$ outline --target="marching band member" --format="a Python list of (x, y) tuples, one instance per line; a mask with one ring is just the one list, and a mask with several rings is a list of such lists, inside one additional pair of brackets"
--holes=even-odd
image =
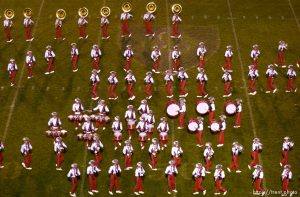
[(209, 142), (208, 141), (205, 145), (206, 149), (205, 147), (204, 153), (203, 153), (206, 165), (205, 167), (206, 173), (210, 174), (211, 172), (210, 173), (211, 164), (211, 160), (214, 154), (214, 150), (212, 148), (212, 144)]
[(109, 21), (107, 16), (101, 16), (100, 23), (101, 23), (101, 27), (102, 39), (109, 39), (110, 37), (108, 33), (108, 31)]
[(136, 79), (134, 75), (133, 74), (132, 70), (128, 70), (127, 73), (126, 78), (125, 76), (125, 80), (127, 84), (127, 93), (129, 98), (127, 99), (130, 100), (134, 100), (135, 98), (134, 94), (133, 93), (133, 89), (136, 82)]
[(289, 183), (292, 179), (291, 165), (286, 165), (285, 164), (284, 169), (281, 175), (282, 185), (282, 195), (286, 194), (284, 195), (287, 195), (288, 194), (290, 190), (288, 188)]
[(114, 144), (115, 144), (114, 150), (117, 150), (119, 146), (120, 147), (121, 146), (122, 136), (122, 132), (118, 131), (114, 132), (113, 135)]
[(183, 129), (184, 127), (184, 122), (186, 110), (186, 100), (184, 98), (180, 98), (179, 103), (179, 112), (178, 121), (178, 125), (177, 129)]
[(126, 140), (125, 142), (125, 146), (123, 148), (123, 152), (122, 150), (125, 160), (125, 170), (129, 170), (133, 168), (132, 165), (132, 159), (133, 159), (132, 157), (134, 149), (133, 148), (131, 144), (131, 141), (130, 140)]
[(221, 115), (219, 116), (220, 118), (220, 123), (219, 121), (220, 128), (218, 136), (218, 142), (217, 147), (222, 147), (224, 144), (224, 137), (226, 129), (226, 120), (225, 122), (226, 117), (225, 115)]
[(195, 132), (197, 140), (197, 145), (198, 147), (202, 147), (203, 145), (202, 139), (203, 131), (203, 126), (204, 128), (203, 123), (204, 118), (202, 117), (197, 117), (197, 121), (198, 127), (196, 131)]
[(160, 150), (160, 147), (158, 143), (158, 139), (157, 138), (153, 138), (152, 141), (151, 145), (150, 145), (148, 150), (150, 157), (151, 161), (148, 164), (151, 169), (152, 170), (156, 171), (157, 170), (156, 166), (158, 161), (158, 154)]
[(92, 100), (96, 100), (99, 99), (98, 92), (97, 94), (98, 85), (100, 81), (100, 79), (97, 73), (97, 71), (98, 70), (94, 69), (93, 68), (92, 73), (90, 77), (90, 82), (92, 87), (91, 88), (91, 92)]
[(140, 115), (143, 116), (147, 116), (147, 114), (148, 114), (150, 110), (148, 104), (147, 105), (147, 100), (145, 99), (144, 98), (141, 102), (141, 103), (138, 109), (137, 109)]
[(223, 70), (228, 69), (226, 70), (232, 71), (232, 64), (231, 60), (233, 56), (232, 46), (231, 45), (227, 45), (229, 46), (226, 46), (225, 57), (225, 62), (222, 68)]
[(133, 109), (133, 105), (128, 105), (127, 107), (127, 111), (125, 113), (125, 119), (127, 123), (127, 130), (129, 134), (129, 138), (130, 140), (133, 136), (133, 134), (135, 130), (136, 114), (134, 110)]
[(284, 136), (284, 141), (282, 147), (282, 157), (283, 157), (280, 163), (280, 166), (284, 166), (288, 164), (288, 155), (289, 151), (293, 148), (294, 144), (295, 143), (291, 141), (290, 138), (291, 137), (286, 136), (285, 138)]
[(149, 114), (148, 112), (146, 119), (147, 123), (147, 128), (148, 140), (149, 142), (154, 131), (154, 129), (155, 119), (154, 114), (152, 110), (149, 110)]
[(253, 66), (255, 65), (250, 65), (249, 67), (249, 71), (248, 75), (249, 79), (249, 95), (255, 95), (257, 93), (255, 87), (255, 83), (259, 76), (258, 70)]
[(255, 68), (257, 68), (258, 60), (260, 53), (259, 49), (257, 44), (254, 44), (253, 47), (252, 52), (251, 50), (250, 56), (252, 60), (252, 64), (253, 64)]
[(98, 105), (94, 108), (93, 107), (93, 111), (98, 111), (99, 113), (99, 118), (96, 118), (96, 129), (97, 131), (100, 125), (101, 123), (103, 127), (102, 129), (105, 130), (106, 128), (106, 124), (109, 119), (107, 116), (108, 112), (109, 114), (109, 109), (105, 103), (105, 101), (101, 99), (98, 101)]
[(179, 25), (182, 20), (179, 15), (179, 13), (174, 13), (172, 17), (172, 31), (171, 38), (180, 38), (181, 36), (180, 32), (179, 31)]
[(55, 140), (54, 145), (54, 151), (56, 155), (56, 170), (60, 171), (62, 170), (61, 166), (64, 161), (64, 154), (66, 151), (67, 147), (65, 143), (63, 142), (61, 137), (57, 137)]
[(77, 44), (75, 43), (71, 43), (71, 63), (73, 72), (77, 72), (78, 70), (78, 63), (79, 51), (77, 47)]
[(197, 97), (199, 98), (200, 97), (201, 99), (202, 95), (205, 99), (208, 95), (208, 93), (206, 91), (205, 86), (208, 80), (208, 78), (203, 68), (198, 68), (199, 72), (196, 78), (196, 79), (198, 82), (198, 93)]
[(137, 167), (135, 171), (136, 183), (135, 187), (134, 188), (134, 194), (137, 195), (144, 194), (143, 180), (145, 173), (145, 171), (142, 165), (142, 162), (138, 162), (137, 165)]
[(159, 71), (160, 63), (161, 53), (157, 45), (153, 47), (153, 51), (151, 53), (151, 58), (153, 62), (152, 68), (152, 72), (156, 73), (157, 74), (161, 73)]
[(122, 134), (123, 127), (122, 125), (122, 121), (121, 123), (120, 118), (121, 117), (117, 116), (114, 118), (114, 122), (112, 124), (112, 130), (114, 134), (114, 136), (115, 148), (113, 149), (117, 150), (118, 147), (121, 146)]
[(270, 93), (272, 91), (274, 94), (277, 90), (277, 89), (274, 84), (274, 79), (278, 74), (274, 68), (272, 64), (270, 64), (269, 66), (268, 64), (268, 68), (266, 72), (267, 81), (268, 85), (266, 93)]
[(180, 146), (179, 141), (174, 141), (173, 144), (173, 146), (171, 150), (171, 155), (172, 155), (175, 166), (178, 167), (181, 165), (181, 159), (183, 152), (182, 148)]
[(122, 191), (120, 190), (118, 178), (121, 174), (121, 169), (118, 163), (118, 160), (116, 159), (115, 158), (112, 162), (113, 165), (109, 167), (108, 174), (110, 175), (110, 179), (109, 194), (112, 195), (113, 195), (113, 188), (115, 188), (117, 194), (118, 193), (122, 193)]
[(142, 116), (141, 115), (140, 120), (137, 125), (136, 128), (139, 136), (139, 140), (142, 151), (143, 150), (145, 146), (145, 144), (147, 140), (147, 136), (148, 134), (147, 135), (148, 129), (147, 123), (148, 124), (146, 120), (146, 116)]
[(126, 51), (125, 49), (123, 56), (125, 59), (124, 68), (122, 69), (126, 72), (131, 69), (132, 60), (134, 55), (131, 45), (127, 45), (126, 47)]
[(154, 80), (152, 76), (152, 72), (150, 71), (146, 73), (146, 77), (144, 78), (145, 86), (145, 90), (144, 90), (146, 95), (146, 99), (151, 99), (152, 97), (152, 87), (154, 83)]
[(253, 168), (255, 168), (254, 172), (252, 174), (253, 182), (255, 185), (255, 193), (260, 193), (264, 190), (261, 187), (264, 176), (264, 174), (262, 170), (262, 166), (261, 165), (257, 165)]
[(115, 71), (111, 71), (110, 74), (109, 78), (108, 76), (108, 81), (110, 85), (109, 88), (109, 100), (114, 100), (118, 99), (118, 97), (115, 91), (117, 86), (118, 80), (116, 76), (116, 72)]
[(241, 120), (242, 104), (242, 99), (238, 98), (235, 100), (236, 104), (236, 112), (235, 114), (236, 118), (234, 128), (239, 128), (241, 125)]
[(102, 160), (102, 152), (104, 148), (104, 147), (98, 136), (95, 136), (94, 139), (94, 141), (91, 146), (91, 150), (90, 148), (91, 152), (95, 155), (95, 166), (96, 164), (97, 168)]
[(171, 98), (173, 97), (172, 90), (172, 85), (174, 81), (174, 78), (173, 78), (171, 70), (167, 70), (165, 71), (166, 73), (164, 77), (165, 82), (166, 86), (167, 98)]
[(1, 140), (0, 138), (0, 169), (4, 168), (3, 162), (4, 158), (3, 151), (4, 153), (4, 145), (2, 141)]
[[(89, 117), (85, 117), (85, 121), (82, 126), (82, 130), (84, 134), (94, 134), (95, 130), (94, 124), (91, 122), (91, 118)], [(89, 150), (91, 149), (92, 139), (87, 139), (86, 144), (86, 145)]]
[(53, 39), (60, 39), (65, 40), (65, 38), (63, 34), (62, 25), (63, 23), (61, 19), (57, 18), (56, 18), (55, 22), (54, 26), (55, 24), (55, 38)]
[(220, 195), (220, 193), (223, 193), (223, 195), (226, 195), (227, 191), (222, 185), (223, 181), (225, 177), (225, 173), (222, 169), (222, 165), (221, 164), (217, 164), (219, 165), (216, 165), (216, 168), (214, 173), (214, 177), (216, 190), (214, 194), (216, 195)]
[(286, 66), (284, 60), (284, 54), (287, 49), (288, 44), (287, 43), (283, 41), (279, 41), (278, 50), (278, 59), (276, 61), (275, 66), (277, 67), (279, 63), (282, 67), (283, 68), (287, 67)]
[(31, 170), (32, 169), (31, 164), (32, 159), (31, 155), (33, 147), (32, 146), (30, 142), (30, 139), (28, 137), (24, 137), (23, 140), (24, 143), (21, 146), (21, 150), (20, 148), (21, 153), (24, 157), (23, 162), (21, 163), (24, 168), (28, 170)]
[(27, 78), (29, 79), (33, 77), (33, 67), (35, 66), (36, 60), (32, 52), (33, 51), (28, 51), (26, 55), (25, 62), (27, 66), (28, 72), (28, 76)]
[[(208, 101), (209, 108), (209, 112), (208, 117), (209, 125), (211, 124), (214, 119), (215, 109), (216, 111), (214, 100), (215, 102), (215, 98), (211, 96), (208, 98), (209, 103)], [(209, 126), (208, 126), (209, 128), (211, 127)]]
[(186, 83), (188, 78), (189, 78), (184, 68), (182, 67), (179, 68), (178, 76), (177, 76), (180, 82), (179, 87), (180, 85), (180, 97), (185, 97), (189, 94), (188, 93), (185, 89)]
[(74, 100), (75, 102), (74, 104), (73, 102), (72, 109), (73, 112), (75, 117), (74, 118), (75, 126), (75, 130), (76, 130), (79, 128), (77, 127), (81, 125), (82, 118), (82, 114), (84, 110), (84, 108), (82, 104), (80, 99), (78, 98), (77, 98)]
[(223, 97), (230, 97), (232, 95), (231, 91), (230, 87), (231, 89), (231, 83), (232, 79), (231, 74), (227, 71), (229, 70), (224, 70), (224, 72), (222, 78), (222, 79), (224, 83), (224, 93)]
[(89, 166), (87, 168), (87, 176), (89, 184), (89, 188), (88, 192), (90, 195), (94, 195), (94, 193), (98, 193), (97, 186), (97, 181), (96, 177), (97, 177), (100, 171), (100, 169), (95, 165), (95, 161), (94, 160), (90, 160), (89, 162)]
[(199, 191), (202, 191), (204, 196), (206, 194), (206, 190), (205, 189), (202, 185), (202, 182), (205, 176), (205, 169), (202, 165), (201, 163), (197, 163), (192, 173), (192, 175), (195, 181), (194, 186), (194, 191), (193, 195), (195, 195), (199, 194)]
[(252, 152), (251, 154), (252, 160), (248, 166), (248, 167), (251, 171), (251, 167), (256, 166), (258, 164), (259, 160), (259, 152), (262, 151), (262, 146), (263, 146), (261, 142), (260, 144), (260, 139), (258, 138), (254, 138), (253, 141), (252, 148)]
[(6, 36), (6, 42), (10, 43), (11, 42), (13, 41), (11, 34), (13, 26), (13, 21), (5, 16), (5, 19), (3, 23)]
[(147, 11), (144, 15), (143, 18), (145, 25), (145, 36), (153, 36), (151, 37), (155, 36), (155, 32), (153, 31), (152, 22), (154, 21), (155, 17), (153, 14)]
[(288, 80), (287, 87), (286, 93), (287, 92), (296, 92), (297, 90), (296, 86), (294, 84), (294, 80), (296, 77), (296, 73), (294, 69), (293, 70), (293, 65), (289, 65), (288, 68), (288, 70), (286, 76)]
[(76, 190), (78, 182), (78, 179), (79, 181), (81, 175), (76, 163), (72, 163), (74, 164), (71, 164), (71, 168), (68, 173), (67, 176), (69, 180), (70, 182), (71, 180), (72, 186), (72, 187), (69, 193), (70, 195), (71, 196), (76, 197)]
[(161, 144), (162, 150), (167, 147), (168, 137), (169, 127), (169, 123), (168, 125), (166, 117), (162, 117), (160, 120), (160, 123), (158, 125), (157, 130), (159, 134), (159, 140)]
[(101, 70), (100, 69), (100, 59), (102, 54), (100, 49), (98, 45), (96, 44), (94, 44), (91, 51), (92, 65), (93, 69), (96, 69), (97, 71), (98, 74)]
[(176, 44), (173, 48), (173, 50), (171, 54), (172, 62), (172, 71), (176, 73), (177, 73), (180, 66), (181, 61), (180, 60), (181, 53), (177, 45)]
[[(62, 127), (62, 123), (59, 117), (58, 116), (57, 112), (52, 112), (51, 115), (52, 116), (49, 120), (48, 122), (49, 132), (50, 130), (49, 134), (51, 135), (51, 132), (55, 131), (53, 132), (61, 131)], [(56, 137), (55, 135), (52, 137)]]
[(8, 64), (7, 70), (9, 74), (9, 78), (11, 83), (10, 86), (14, 86), (16, 82), (15, 80), (18, 69), (18, 66), (16, 64), (14, 59), (10, 59), (9, 63)]
[(231, 173), (231, 171), (235, 166), (236, 170), (236, 173), (241, 173), (241, 172), (238, 162), (238, 158), (239, 154), (243, 151), (243, 147), (237, 142), (233, 142), (232, 145), (232, 161), (227, 169), (229, 173), (230, 171)]
[(55, 53), (53, 51), (51, 46), (49, 44), (46, 48), (45, 55), (46, 56), (44, 56), (47, 63), (47, 67), (46, 70), (45, 75), (51, 74), (55, 72), (54, 70), (55, 66), (54, 68)]
[(33, 41), (34, 37), (32, 37), (31, 32), (34, 22), (33, 21), (30, 17), (31, 16), (26, 16), (24, 19), (23, 24), (25, 28), (25, 33), (26, 41), (30, 41), (29, 42)]
[(200, 42), (199, 45), (199, 47), (197, 49), (197, 55), (199, 58), (199, 62), (198, 66), (199, 70), (201, 67), (202, 69), (205, 63), (205, 57), (207, 50), (206, 51), (205, 43), (204, 42)]
[(122, 32), (121, 37), (127, 37), (125, 36), (131, 37), (131, 34), (129, 30), (129, 21), (133, 16), (128, 12), (122, 12), (120, 18), (120, 19), (122, 23), (122, 29), (121, 27)]
[(171, 190), (172, 191), (175, 193), (177, 193), (176, 186), (176, 176), (178, 173), (178, 171), (173, 160), (169, 161), (169, 167), (168, 165), (165, 171), (165, 174), (167, 178), (168, 182), (168, 194), (171, 194)]
[(79, 33), (79, 39), (87, 39), (88, 37), (87, 33), (86, 32), (86, 27), (88, 23), (88, 21), (84, 18), (86, 17), (79, 17), (78, 21)]

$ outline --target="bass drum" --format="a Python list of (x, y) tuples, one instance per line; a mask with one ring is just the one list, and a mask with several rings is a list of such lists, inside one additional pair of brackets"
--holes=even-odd
[(188, 122), (188, 129), (190, 132), (194, 132), (197, 131), (198, 127), (198, 120), (195, 118), (191, 118)]
[(204, 114), (208, 113), (209, 109), (209, 106), (206, 100), (201, 100), (203, 99), (199, 100), (198, 100), (196, 104), (196, 109), (197, 113), (201, 115), (206, 115)]
[(234, 115), (236, 112), (237, 107), (236, 106), (235, 102), (231, 101), (227, 101), (224, 106), (226, 114), (229, 115)]
[(210, 126), (211, 131), (214, 132), (218, 132), (220, 129), (220, 124), (216, 121), (212, 121), (211, 125)]
[(170, 100), (172, 101), (168, 101), (166, 108), (166, 112), (169, 117), (174, 118), (178, 116), (179, 114), (180, 107), (179, 106), (178, 102), (174, 100)]

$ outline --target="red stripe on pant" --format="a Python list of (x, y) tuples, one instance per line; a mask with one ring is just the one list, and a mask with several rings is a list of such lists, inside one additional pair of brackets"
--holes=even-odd
[(185, 89), (186, 84), (186, 80), (184, 80), (180, 81), (180, 85), (179, 83), (180, 89), (180, 95), (185, 95), (187, 93)]
[(176, 36), (180, 35), (179, 30), (179, 23), (176, 23), (176, 22), (172, 24), (172, 36)]
[(102, 160), (102, 156), (100, 152), (99, 152), (95, 154), (95, 164), (98, 168), (99, 167), (99, 163), (100, 164)]
[(81, 37), (85, 38), (87, 36), (86, 31), (86, 27), (84, 26), (80, 26), (79, 29), (79, 37)]
[(32, 38), (31, 31), (31, 26), (27, 26), (29, 27), (25, 27), (25, 34), (26, 40), (28, 40)]
[(174, 156), (173, 158), (175, 166), (177, 167), (181, 165), (181, 158), (179, 157)]
[(15, 69), (14, 71), (10, 71), (10, 77), (9, 75), (10, 79), (10, 82), (13, 84), (15, 84), (15, 80), (17, 72)]
[(32, 159), (30, 154), (29, 153), (25, 155), (24, 158), (23, 163), (24, 163), (26, 167), (31, 167), (31, 163)]
[(218, 179), (215, 181), (216, 193), (225, 192), (226, 190), (227, 189), (223, 188), (222, 184), (222, 180)]
[(122, 35), (129, 35), (130, 34), (129, 29), (128, 20), (123, 20), (122, 23)]
[(269, 77), (267, 78), (267, 82), (268, 88), (267, 86), (268, 91), (272, 91), (276, 88), (275, 87), (273, 83), (274, 78), (273, 77)]
[(108, 37), (109, 36), (108, 33), (107, 28), (108, 30), (108, 25), (107, 24), (103, 24), (101, 27), (102, 38), (103, 37)]
[(176, 189), (176, 179), (175, 175), (168, 175), (168, 191), (171, 191)]
[(289, 183), (289, 179), (288, 178), (284, 178), (282, 181), (282, 192), (288, 192), (289, 191), (288, 187)]
[(92, 63), (93, 69), (96, 69), (98, 71), (100, 68), (100, 57), (95, 57), (97, 58), (93, 58)]
[(256, 80), (254, 79), (250, 79), (249, 81), (249, 85), (250, 87), (249, 88), (251, 93), (255, 92), (255, 86), (254, 88)]
[(240, 126), (241, 124), (241, 112), (237, 112), (236, 115), (235, 126)]
[(63, 32), (62, 27), (59, 26), (55, 28), (55, 37), (58, 38), (63, 38)]
[(238, 155), (233, 155), (232, 157), (232, 161), (230, 165), (229, 164), (229, 168), (232, 170), (235, 166), (236, 170), (240, 170), (240, 168), (238, 162)]
[(224, 82), (224, 94), (227, 95), (231, 93), (230, 87), (231, 83), (229, 82)]
[(288, 78), (287, 90), (291, 91), (296, 89), (295, 85), (294, 84), (294, 79), (292, 78)]
[(284, 150), (282, 152), (282, 157), (283, 157), (281, 161), (281, 163), (284, 167), (287, 163), (288, 165), (288, 151)]
[(92, 87), (92, 98), (98, 97), (97, 90), (98, 86), (98, 82), (97, 82), (93, 84)]
[(117, 85), (115, 84), (110, 84), (109, 91), (110, 98), (116, 98), (117, 96), (115, 92), (116, 88)]
[(127, 85), (127, 89), (128, 97), (132, 97), (134, 94), (133, 95), (133, 90), (134, 84), (132, 83), (128, 84)]
[(136, 184), (134, 188), (134, 192), (144, 191), (143, 185), (143, 181), (142, 177), (136, 177)]
[(205, 60), (203, 56), (203, 58), (199, 57), (199, 62), (198, 66), (199, 68), (203, 68), (204, 64), (205, 64)]
[(171, 96), (172, 94), (172, 81), (167, 81), (166, 88), (167, 96)]
[(199, 96), (203, 96), (207, 94), (207, 92), (205, 90), (205, 82), (198, 82), (198, 94)]
[(145, 21), (145, 26), (146, 34), (153, 34), (152, 23), (151, 21)]
[(262, 180), (262, 179), (257, 178), (255, 181), (255, 191), (259, 192), (264, 190), (261, 188)]
[(258, 163), (258, 151), (252, 151), (251, 155), (252, 159), (252, 160), (249, 165), (252, 166), (256, 166)]
[(196, 131), (195, 136), (196, 134), (197, 142), (199, 145), (203, 145), (202, 138), (203, 132), (201, 131)]
[(214, 116), (215, 112), (213, 111), (209, 111), (208, 118), (209, 124), (211, 124), (214, 119)]
[(202, 177), (198, 177), (195, 179), (194, 188), (194, 192), (203, 191), (204, 191), (204, 189), (202, 185)]
[(207, 158), (209, 157), (205, 157), (206, 166), (205, 167), (206, 171), (210, 171), (211, 164), (211, 160), (209, 159)]
[(112, 191), (114, 187), (116, 190), (119, 190), (119, 184), (117, 175), (110, 175), (110, 182), (109, 191)]
[(11, 29), (13, 28), (10, 27), (6, 27), (8, 28), (5, 28), (6, 39), (7, 41), (11, 40)]
[(152, 96), (152, 84), (146, 84), (145, 89), (146, 90), (144, 90), (147, 97)]
[(64, 154), (62, 153), (57, 153), (56, 156), (56, 167), (59, 168), (60, 168), (62, 164), (64, 161)]
[(172, 64), (172, 70), (174, 71), (178, 71), (178, 70), (180, 66), (180, 59), (173, 59)]
[(77, 63), (78, 65), (78, 56), (76, 55), (75, 54), (72, 58), (71, 62), (72, 68), (72, 70), (76, 70), (78, 67)]
[(47, 60), (47, 65), (46, 72), (49, 72), (54, 71), (54, 66), (53, 62), (54, 64), (54, 59), (53, 58), (49, 58), (48, 62)]
[(225, 57), (225, 64), (223, 66), (224, 69), (228, 69), (231, 70), (232, 68), (231, 58), (229, 57)]
[(0, 151), (0, 166), (4, 165), (3, 164), (4, 156), (3, 152)]
[(178, 122), (178, 126), (182, 128), (184, 127), (184, 126), (185, 112), (181, 112), (179, 113)]
[(225, 135), (224, 137), (225, 131), (226, 130), (221, 130), (220, 132), (219, 130), (218, 137), (218, 144), (224, 144), (224, 139)]
[(284, 62), (284, 52), (283, 51), (279, 51), (278, 54), (278, 58), (276, 62), (276, 64), (282, 65), (286, 64)]
[(125, 155), (125, 168), (130, 167), (132, 167), (132, 157), (131, 156)]
[(153, 68), (155, 71), (159, 71), (158, 70), (160, 66), (160, 59), (157, 59), (157, 60), (153, 62)]
[(125, 59), (125, 62), (124, 69), (127, 71), (132, 68), (131, 67), (132, 58), (131, 57), (127, 59)]
[(156, 165), (158, 161), (157, 154), (155, 157), (152, 153), (150, 157), (151, 157), (150, 166), (151, 164), (152, 168), (156, 168)]
[(97, 186), (96, 180), (96, 176), (94, 175), (88, 175), (89, 189), (89, 191), (96, 190)]
[(77, 178), (71, 178), (72, 185), (71, 190), (70, 192), (73, 193), (75, 193), (77, 186), (77, 182), (78, 184)]

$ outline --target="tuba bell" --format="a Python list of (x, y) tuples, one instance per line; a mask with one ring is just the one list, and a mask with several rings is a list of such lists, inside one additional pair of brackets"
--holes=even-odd
[(173, 4), (172, 7), (172, 12), (175, 14), (179, 14), (182, 10), (182, 6), (179, 4)]
[(109, 7), (105, 6), (101, 8), (100, 12), (101, 16), (106, 17), (108, 17), (110, 15), (111, 11)]
[(14, 11), (11, 9), (7, 9), (4, 11), (4, 15), (6, 19), (10, 19), (14, 18)]
[(62, 9), (58, 9), (56, 12), (56, 15), (57, 19), (64, 20), (66, 16), (66, 11)]
[(78, 13), (79, 16), (84, 18), (88, 16), (88, 9), (85, 7), (81, 7), (83, 8), (79, 8)]
[(127, 2), (126, 2), (122, 4), (122, 10), (125, 12), (130, 12), (132, 8), (132, 7), (131, 3)]
[(150, 13), (154, 13), (156, 11), (157, 7), (155, 3), (153, 2), (149, 2), (146, 6), (146, 10)]
[(24, 18), (25, 17), (30, 18), (31, 17), (33, 13), (31, 8), (25, 8), (23, 11)]

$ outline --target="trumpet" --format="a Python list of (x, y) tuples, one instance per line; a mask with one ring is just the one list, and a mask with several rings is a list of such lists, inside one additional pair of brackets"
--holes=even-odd
[(132, 5), (128, 2), (126, 2), (122, 4), (122, 10), (125, 12), (130, 12), (132, 8)]
[(78, 13), (79, 16), (84, 18), (88, 16), (88, 9), (85, 7), (81, 7), (83, 8), (79, 8)]
[(100, 12), (101, 16), (106, 17), (108, 17), (110, 15), (111, 11), (109, 7), (105, 6), (101, 8)]
[(14, 18), (14, 11), (11, 9), (7, 9), (4, 11), (4, 15), (6, 19), (10, 19)]
[(64, 20), (66, 16), (66, 11), (62, 9), (58, 9), (56, 12), (56, 15), (57, 19)]
[(23, 11), (24, 18), (25, 17), (30, 18), (30, 16), (31, 18), (33, 13), (31, 8), (25, 8)]
[(175, 14), (179, 14), (182, 10), (182, 6), (179, 4), (173, 4), (171, 10), (172, 8), (172, 12)]
[(150, 13), (154, 13), (156, 11), (157, 7), (155, 3), (153, 2), (149, 2), (146, 6), (146, 10)]

